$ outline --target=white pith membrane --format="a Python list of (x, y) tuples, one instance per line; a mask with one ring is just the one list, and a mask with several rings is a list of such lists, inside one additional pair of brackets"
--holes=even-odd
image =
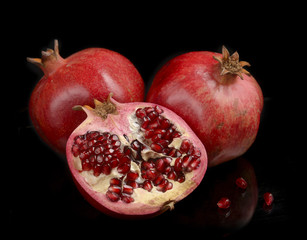
[[(201, 160), (196, 169), (184, 173), (185, 180), (181, 183), (175, 180), (169, 179), (164, 175), (164, 178), (168, 180), (172, 185), (171, 189), (164, 191), (159, 190), (152, 182), (152, 189), (149, 191), (141, 187), (134, 188), (133, 193), (125, 196), (131, 197), (134, 200), (128, 203), (120, 199), (117, 201), (111, 201), (106, 196), (110, 186), (111, 179), (121, 179), (121, 186), (122, 190), (128, 175), (119, 173), (117, 167), (112, 168), (109, 174), (99, 174), (99, 176), (94, 176), (94, 172), (92, 169), (86, 171), (82, 169), (81, 159), (70, 154), (73, 161), (69, 161), (70, 167), (75, 178), (81, 186), (88, 185), (85, 189), (97, 202), (104, 201), (104, 206), (114, 212), (135, 215), (149, 214), (155, 212), (168, 208), (173, 209), (174, 203), (185, 197), (197, 187), (202, 179), (205, 173), (207, 165), (207, 156), (204, 149), (199, 149), (201, 156)], [(84, 135), (92, 131), (97, 131), (101, 134), (106, 132), (117, 135), (121, 143), (120, 148), (123, 152), (126, 145), (132, 150), (132, 155), (136, 160), (138, 152), (141, 156), (143, 161), (165, 157), (172, 158), (170, 166), (174, 166), (177, 157), (173, 157), (154, 151), (150, 148), (151, 140), (144, 137), (144, 131), (141, 127), (142, 122), (136, 117), (135, 113), (137, 109), (156, 105), (147, 103), (142, 105), (142, 103), (135, 108), (135, 102), (133, 108), (125, 114), (109, 114), (105, 120), (101, 120), (99, 116), (94, 115), (92, 110), (82, 108), (88, 114), (88, 118), (77, 128), (71, 136), (68, 142), (68, 151), (74, 143), (75, 136)], [(169, 120), (175, 126), (177, 131), (181, 133), (180, 137), (174, 138), (172, 142), (168, 145), (169, 148), (173, 147), (179, 149), (183, 139), (190, 139), (194, 134), (185, 123), (181, 126), (176, 125), (176, 119), (172, 120), (167, 112), (168, 110), (161, 107), (164, 112), (160, 114)], [(144, 184), (145, 179), (142, 178), (141, 165), (141, 161), (131, 161), (130, 171), (138, 174), (138, 178), (134, 181), (139, 185)], [(141, 151), (137, 151), (132, 148), (131, 144), (136, 138), (145, 148)], [(124, 124), (116, 125), (117, 121), (120, 116), (121, 122), (128, 121), (129, 129), (125, 129)], [(121, 104), (115, 103), (117, 107), (117, 112), (121, 112)], [(181, 159), (187, 154), (182, 153)], [(126, 109), (130, 104), (125, 104)], [(112, 98), (111, 102), (116, 102)], [(101, 121), (98, 125), (96, 121)]]

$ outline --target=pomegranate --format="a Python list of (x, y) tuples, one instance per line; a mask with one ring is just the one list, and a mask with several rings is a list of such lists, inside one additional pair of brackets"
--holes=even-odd
[(154, 79), (147, 96), (147, 101), (162, 105), (172, 110), (185, 120), (201, 140), (206, 148), (208, 156), (208, 162), (209, 166), (214, 166), (226, 161), (236, 158), (246, 152), (255, 140), (259, 128), (260, 116), (263, 106), (263, 95), (260, 87), (254, 78), (242, 67), (250, 65), (244, 61), (239, 61), (239, 55), (236, 51), (231, 57), (228, 51), (223, 45), (222, 54), (205, 51), (191, 52), (180, 55), (167, 62), (157, 73)]
[(205, 149), (202, 143), (182, 118), (166, 108), (155, 104), (139, 102), (131, 103), (120, 103), (114, 100), (110, 95), (106, 102), (95, 101), (95, 108), (77, 106), (76, 109), (81, 109), (86, 112), (87, 118), (81, 125), (74, 130), (67, 142), (66, 152), (68, 164), (74, 180), (78, 188), (85, 198), (95, 207), (101, 211), (112, 216), (123, 218), (141, 218), (154, 216), (174, 207), (174, 204), (188, 195), (199, 185), (206, 171), (207, 165), (207, 157)]
[(44, 75), (33, 90), (29, 104), (29, 109), (30, 117), (34, 126), (40, 137), (58, 153), (65, 156), (66, 143), (68, 138), (72, 132), (87, 116), (81, 112), (72, 111), (72, 107), (78, 104), (85, 105), (91, 105), (94, 98), (102, 101), (106, 99), (110, 91), (114, 92), (114, 97), (119, 101), (125, 102), (144, 101), (144, 83), (139, 73), (132, 63), (126, 58), (118, 53), (107, 49), (99, 48), (89, 48), (78, 52), (65, 59), (60, 56), (59, 52), (58, 41), (54, 40), (54, 50), (50, 49), (46, 51), (42, 51), (42, 58), (26, 58), (29, 62), (39, 66), (42, 70)]

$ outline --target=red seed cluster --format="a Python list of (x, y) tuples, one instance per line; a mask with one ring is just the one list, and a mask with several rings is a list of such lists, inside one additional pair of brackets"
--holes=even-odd
[[(154, 186), (158, 191), (165, 192), (173, 188), (172, 180), (181, 183), (185, 181), (185, 173), (190, 172), (198, 168), (201, 162), (200, 158), (201, 154), (199, 150), (194, 147), (190, 140), (184, 138), (178, 150), (174, 147), (168, 147), (174, 138), (181, 137), (181, 134), (176, 128), (168, 119), (161, 115), (164, 111), (159, 107), (138, 108), (135, 113), (140, 122), (140, 126), (146, 140), (146, 146), (136, 139), (132, 140), (129, 145), (123, 146), (118, 136), (108, 132), (90, 131), (82, 135), (75, 137), (71, 150), (74, 157), (79, 157), (81, 161), (82, 171), (93, 171), (93, 175), (98, 177), (101, 174), (109, 175), (114, 167), (120, 175), (120, 177), (111, 179), (110, 184), (106, 195), (109, 200), (114, 202), (121, 200), (129, 204), (134, 201), (132, 195), (135, 188), (142, 188), (150, 192)], [(160, 158), (152, 158), (145, 161), (142, 157), (141, 152), (149, 146), (152, 150), (162, 154)], [(140, 172), (132, 171), (131, 166), (132, 161), (139, 166)], [(175, 158), (174, 163), (170, 164)]]
[[(103, 133), (96, 131), (92, 131), (82, 135), (75, 137), (73, 146), (72, 147), (72, 153), (75, 157), (79, 156), (82, 166), (82, 171), (88, 171), (93, 170), (93, 175), (98, 176), (102, 173), (106, 175), (110, 174), (111, 170), (116, 167), (124, 168), (123, 167), (124, 162), (127, 162), (125, 158), (123, 153), (120, 148), (121, 144), (117, 135), (113, 134), (113, 135), (107, 132)], [(130, 169), (130, 165), (128, 168)]]

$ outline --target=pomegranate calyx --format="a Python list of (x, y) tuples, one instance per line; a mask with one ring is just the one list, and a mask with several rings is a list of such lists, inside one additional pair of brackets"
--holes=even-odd
[(231, 55), (225, 46), (223, 46), (222, 49), (222, 57), (217, 56), (213, 56), (213, 58), (219, 62), (222, 70), (221, 69), (220, 75), (223, 76), (227, 74), (233, 74), (238, 75), (243, 81), (243, 77), (242, 73), (247, 74), (245, 75), (250, 75), (250, 74), (246, 69), (242, 68), (246, 66), (251, 66), (248, 62), (244, 61), (239, 61), (239, 56), (238, 52), (236, 52)]
[(107, 118), (108, 114), (117, 114), (117, 109), (115, 104), (111, 102), (111, 99), (113, 95), (113, 93), (110, 93), (106, 101), (102, 102), (96, 99), (94, 99), (94, 102), (95, 108), (93, 108), (87, 105), (83, 106), (78, 105), (73, 107), (73, 110), (83, 110), (87, 109), (93, 112), (104, 120)]
[(52, 49), (47, 49), (46, 51), (42, 51), (41, 53), (42, 57), (40, 58), (27, 58), (27, 61), (36, 65), (41, 68), (41, 69), (44, 73), (47, 76), (57, 69), (60, 66), (64, 64), (65, 60), (61, 57), (59, 53), (59, 48), (58, 41), (56, 38), (54, 41), (54, 50)]

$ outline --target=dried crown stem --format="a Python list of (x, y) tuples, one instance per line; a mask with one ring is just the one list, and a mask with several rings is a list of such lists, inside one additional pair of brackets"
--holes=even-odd
[(242, 73), (249, 75), (250, 75), (250, 73), (242, 67), (249, 66), (251, 65), (248, 62), (244, 61), (239, 61), (239, 56), (238, 52), (233, 53), (230, 57), (230, 55), (229, 52), (225, 46), (223, 46), (222, 49), (222, 57), (213, 56), (213, 58), (219, 62), (221, 66), (221, 70), (222, 68), (220, 75), (232, 74), (236, 74), (237, 75), (243, 80), (243, 77)]
[[(106, 101), (102, 102), (96, 99), (94, 99), (94, 103), (95, 107), (94, 109), (91, 107), (87, 105), (84, 106), (84, 108), (88, 109), (95, 112), (95, 113), (103, 119), (106, 119), (109, 113), (110, 114), (117, 114), (117, 109), (115, 104), (111, 102), (111, 99), (113, 95), (114, 94), (110, 93)], [(73, 107), (73, 110), (83, 110), (83, 107), (79, 105)]]

